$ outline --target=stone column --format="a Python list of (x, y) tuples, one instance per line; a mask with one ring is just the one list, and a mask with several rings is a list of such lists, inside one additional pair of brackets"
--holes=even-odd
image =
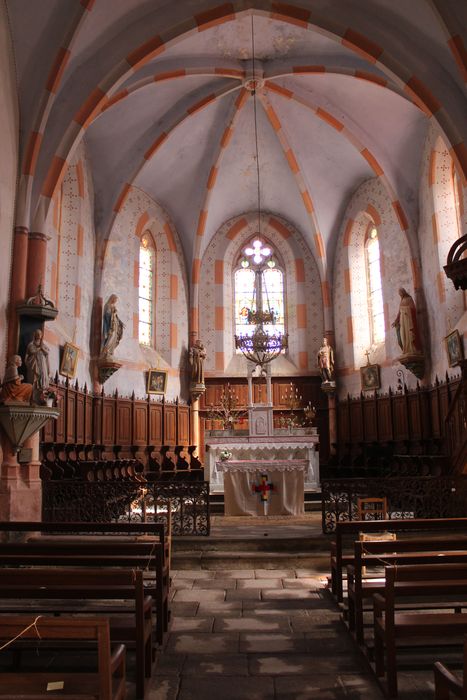
[(200, 430), (199, 403), (199, 398), (193, 399), (191, 406), (191, 444), (196, 445), (200, 450)]
[(18, 340), (18, 318), (15, 309), (16, 304), (24, 300), (26, 296), (26, 283), (28, 252), (28, 229), (23, 226), (16, 226), (14, 232), (11, 279), (10, 294), (10, 306), (8, 336), (8, 355), (14, 354), (17, 350)]
[(26, 296), (31, 297), (36, 293), (39, 284), (44, 285), (45, 281), (47, 253), (47, 241), (51, 239), (45, 234), (37, 232), (29, 232), (29, 240), (27, 262), (27, 279)]

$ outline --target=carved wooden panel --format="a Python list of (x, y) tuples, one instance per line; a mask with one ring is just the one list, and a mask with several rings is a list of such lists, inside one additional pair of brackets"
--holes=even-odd
[(338, 440), (342, 445), (349, 441), (349, 419), (347, 403), (343, 404), (339, 404), (337, 411), (337, 418)]
[(377, 415), (375, 401), (372, 399), (363, 400), (363, 414), (364, 430), (365, 442), (375, 442), (378, 440)]
[(149, 406), (149, 444), (155, 446), (161, 446), (163, 438), (162, 409), (162, 404), (150, 403)]
[(189, 410), (187, 406), (178, 406), (178, 436), (177, 440), (178, 444), (183, 445), (189, 445), (190, 440), (189, 431)]
[(164, 405), (164, 435), (163, 440), (164, 444), (169, 445), (175, 446), (177, 442), (177, 407), (174, 405)]
[(440, 437), (441, 435), (440, 416), (438, 390), (431, 391), (430, 399), (430, 403), (432, 423), (432, 436), (436, 438)]
[(60, 414), (55, 424), (55, 441), (59, 443), (65, 442), (65, 391), (62, 387), (57, 390), (57, 406), (60, 410)]
[(117, 444), (115, 440), (115, 401), (112, 399), (103, 399), (102, 431), (102, 443), (107, 446)]
[(391, 399), (388, 397), (380, 397), (377, 402), (378, 424), (379, 440), (382, 442), (387, 442), (391, 441), (393, 437), (391, 407)]
[(76, 408), (75, 397), (76, 399), (75, 391), (69, 389), (66, 393), (66, 423), (65, 440), (67, 443), (71, 443), (75, 442), (75, 430)]
[(49, 419), (51, 420), (48, 420), (44, 427), (43, 432), (42, 441), (45, 442), (54, 442), (54, 438), (55, 420)]
[(449, 408), (449, 397), (448, 388), (445, 384), (439, 387), (439, 393), (440, 413), (442, 418), (440, 421), (440, 435), (444, 437), (445, 431), (445, 418), (448, 412)]
[(81, 444), (85, 443), (85, 395), (80, 392), (76, 392), (76, 443)]
[(132, 444), (132, 403), (130, 400), (120, 399), (116, 402), (117, 412), (117, 426), (116, 445), (127, 446)]
[(85, 425), (84, 444), (92, 444), (93, 438), (93, 399), (90, 395), (86, 395), (85, 400)]
[(403, 395), (393, 397), (393, 432), (395, 441), (401, 441), (409, 439), (407, 413), (407, 408), (406, 397)]
[(133, 410), (133, 445), (144, 445), (148, 444), (148, 422), (147, 418), (148, 414), (148, 404), (145, 402), (135, 402)]
[(350, 402), (350, 433), (352, 437), (352, 442), (361, 442), (363, 439), (363, 431), (362, 412), (360, 402)]
[(409, 415), (408, 420), (410, 428), (410, 438), (416, 440), (421, 440), (423, 435), (422, 424), (422, 418), (420, 409), (419, 392), (407, 395)]
[(103, 399), (99, 397), (94, 400), (93, 407), (93, 438), (92, 442), (96, 444), (102, 444), (102, 419)]

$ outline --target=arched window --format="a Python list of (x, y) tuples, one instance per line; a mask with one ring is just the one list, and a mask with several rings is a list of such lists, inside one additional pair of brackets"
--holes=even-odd
[[(235, 299), (234, 303), (235, 335), (239, 336), (252, 335), (258, 323), (257, 313), (260, 307), (266, 316), (263, 327), (266, 332), (271, 334), (278, 333), (285, 334), (284, 275), (278, 264), (271, 246), (264, 246), (259, 240), (255, 240), (243, 250), (234, 274), (234, 281)], [(258, 303), (258, 294), (261, 294), (261, 304)], [(261, 280), (260, 285), (258, 281), (259, 276)]]
[(146, 231), (141, 238), (139, 254), (139, 343), (148, 346), (152, 345), (153, 339), (154, 287), (155, 257), (155, 250), (153, 241), (150, 234)]
[(371, 226), (368, 233), (365, 248), (365, 257), (367, 282), (368, 308), (370, 331), (370, 335), (372, 344), (378, 344), (384, 341), (385, 337), (384, 307), (383, 303), (380, 252), (377, 228)]

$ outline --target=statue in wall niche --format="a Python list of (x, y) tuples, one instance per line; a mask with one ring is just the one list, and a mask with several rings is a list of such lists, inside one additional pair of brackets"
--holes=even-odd
[(32, 341), (28, 345), (26, 349), (25, 362), (27, 369), (28, 376), (27, 377), (29, 382), (39, 394), (49, 386), (50, 369), (49, 366), (49, 349), (43, 340), (43, 332), (40, 328), (34, 332)]
[(317, 363), (322, 379), (323, 383), (329, 383), (333, 381), (334, 373), (334, 352), (332, 346), (328, 344), (327, 338), (323, 337), (323, 344), (320, 348), (317, 355)]
[(33, 388), (32, 384), (26, 383), (22, 383), (23, 376), (18, 373), (18, 369), (22, 363), (20, 355), (14, 355), (9, 358), (0, 391), (0, 403), (31, 403)]
[(104, 307), (103, 314), (102, 337), (101, 357), (112, 357), (115, 350), (120, 342), (123, 335), (124, 324), (118, 316), (116, 306), (119, 298), (113, 293), (108, 299)]
[(398, 342), (403, 355), (418, 355), (422, 354), (422, 350), (415, 305), (413, 298), (404, 288), (400, 288), (398, 292), (401, 298), (398, 314), (392, 325), (396, 330)]
[(206, 358), (206, 351), (203, 343), (198, 338), (190, 349), (189, 354), (189, 359), (191, 367), (191, 381), (195, 384), (204, 384), (204, 362)]

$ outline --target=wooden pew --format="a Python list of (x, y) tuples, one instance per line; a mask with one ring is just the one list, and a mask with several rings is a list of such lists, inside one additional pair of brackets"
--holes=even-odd
[[(13, 600), (20, 601), (19, 610), (24, 612), (24, 601), (33, 601), (34, 612), (39, 613), (46, 612), (55, 613), (64, 612), (92, 614), (97, 613), (110, 615), (110, 634), (112, 640), (134, 645), (136, 654), (136, 694), (138, 698), (144, 698), (145, 680), (151, 677), (153, 656), (152, 647), (152, 598), (144, 595), (143, 580), (143, 572), (138, 570), (124, 571), (119, 569), (91, 568), (82, 569), (70, 568), (34, 568), (0, 568), (0, 611), (11, 613), (11, 605), (5, 605), (4, 600)], [(43, 602), (54, 600), (53, 605)], [(108, 604), (102, 601), (112, 601), (112, 605)]]
[(434, 665), (435, 691), (435, 700), (449, 700), (451, 695), (462, 700), (467, 700), (467, 636), (464, 641), (463, 660), (463, 667), (464, 669), (463, 678), (461, 679), (440, 662), (436, 662)]
[(467, 533), (467, 518), (440, 518), (436, 519), (412, 519), (368, 521), (348, 521), (336, 523), (335, 541), (331, 543), (331, 589), (338, 602), (343, 602), (343, 574), (345, 566), (353, 563), (353, 549), (347, 553), (344, 548), (350, 537), (353, 547), (353, 541), (358, 538), (359, 532), (372, 533), (386, 531), (400, 533), (439, 533), (454, 532)]
[[(170, 616), (169, 603), (170, 573), (170, 539), (167, 535), (165, 527), (162, 523), (146, 522), (124, 522), (100, 523), (78, 522), (67, 522), (53, 523), (38, 521), (12, 521), (8, 522), (0, 522), (0, 533), (25, 533), (25, 537), (35, 533), (39, 533), (51, 536), (78, 535), (84, 534), (102, 536), (100, 535), (122, 536), (135, 538), (150, 537), (162, 543), (162, 561), (157, 572), (157, 577), (161, 582), (161, 595), (155, 597), (156, 611), (156, 622), (158, 633), (158, 642), (162, 644), (164, 635), (168, 630), (168, 625)], [(159, 565), (159, 559), (156, 563)]]
[(110, 539), (87, 542), (73, 540), (43, 541), (39, 539), (24, 543), (0, 543), (0, 566), (47, 566), (114, 567), (140, 569), (144, 574), (144, 586), (146, 594), (151, 596), (155, 603), (156, 620), (155, 635), (157, 643), (162, 645), (164, 641), (164, 614), (167, 604), (167, 598), (163, 583), (163, 569), (162, 546), (159, 542), (147, 541), (123, 542)]
[[(23, 670), (15, 671), (3, 671), (0, 682), (0, 697), (8, 700), (49, 699), (54, 696), (54, 692), (46, 689), (50, 682), (63, 682), (63, 691), (60, 696), (66, 693), (66, 697), (81, 698), (95, 697), (99, 700), (124, 700), (126, 696), (125, 647), (120, 643), (111, 654), (109, 622), (106, 618), (79, 618), (73, 617), (57, 618), (30, 616), (0, 616), (0, 645), (13, 639), (20, 634), (19, 644), (23, 644), (25, 640), (40, 641), (42, 649), (47, 640), (73, 642), (97, 641), (98, 673), (82, 672), (62, 672), (42, 670), (27, 672)], [(10, 647), (13, 651), (18, 645), (15, 641)]]
[(348, 588), (347, 592), (348, 614), (348, 622), (350, 631), (355, 634), (357, 644), (362, 644), (364, 640), (363, 611), (364, 600), (371, 599), (374, 594), (384, 591), (384, 579), (381, 574), (377, 577), (363, 576), (363, 569), (380, 568), (385, 565), (408, 564), (426, 564), (445, 563), (467, 563), (467, 537), (456, 539), (437, 539), (419, 538), (407, 540), (375, 541), (355, 541), (354, 546), (354, 557), (353, 564), (348, 566)]
[(390, 566), (385, 568), (385, 582), (384, 593), (374, 595), (374, 618), (375, 672), (378, 677), (383, 676), (386, 668), (388, 696), (393, 697), (397, 696), (397, 672), (396, 645), (398, 641), (417, 640), (417, 646), (425, 646), (444, 637), (452, 638), (467, 633), (467, 613), (430, 611), (410, 613), (397, 611), (397, 605), (401, 598), (411, 598), (421, 599), (426, 596), (430, 598), (432, 603), (436, 599), (442, 604), (449, 595), (459, 596), (467, 607), (467, 564), (448, 564)]

